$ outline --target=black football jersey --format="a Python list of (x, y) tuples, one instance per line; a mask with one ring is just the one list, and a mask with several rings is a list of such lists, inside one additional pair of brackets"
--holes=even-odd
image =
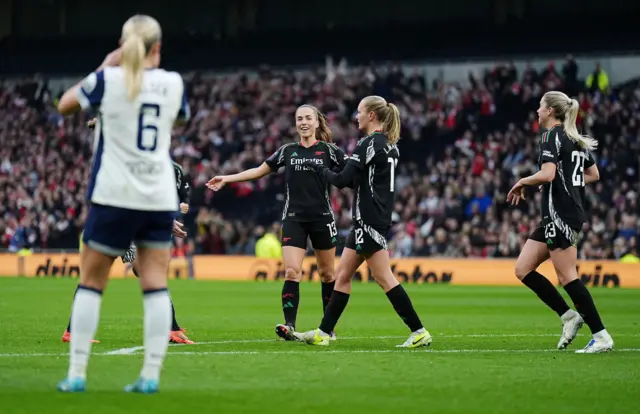
[(333, 218), (333, 211), (330, 199), (330, 184), (313, 170), (303, 164), (309, 162), (318, 165), (325, 166), (330, 169), (342, 169), (348, 158), (340, 148), (333, 144), (318, 140), (313, 146), (307, 147), (302, 146), (299, 142), (286, 144), (281, 147), (265, 161), (274, 173), (283, 166), (285, 170), (285, 202), (282, 219), (294, 221), (312, 221)]
[(173, 162), (178, 194), (180, 202), (183, 203), (189, 204), (190, 202), (191, 186), (190, 188), (189, 178), (184, 172), (184, 171), (180, 165), (174, 162)]
[(375, 133), (360, 140), (348, 163), (358, 169), (359, 173), (356, 177), (354, 182), (355, 198), (352, 208), (353, 220), (378, 229), (386, 229), (391, 226), (394, 204), (395, 182), (395, 173), (399, 158), (399, 151), (396, 145), (389, 143), (386, 136), (380, 132)]
[(555, 125), (542, 135), (540, 143), (539, 166), (550, 162), (556, 164), (556, 174), (553, 181), (543, 186), (541, 211), (543, 225), (552, 221), (561, 229), (568, 227), (581, 232), (583, 223), (587, 220), (585, 209), (585, 186), (584, 169), (594, 165), (595, 161), (591, 153), (579, 146), (567, 136), (561, 125)]

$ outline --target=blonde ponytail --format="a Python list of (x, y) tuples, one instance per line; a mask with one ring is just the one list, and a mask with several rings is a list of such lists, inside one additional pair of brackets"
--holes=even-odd
[(399, 141), (400, 137), (401, 127), (401, 123), (399, 111), (396, 105), (392, 103), (387, 104), (388, 109), (387, 113), (383, 122), (383, 131), (391, 144), (395, 144)]
[(135, 100), (142, 88), (143, 78), (147, 57), (152, 52), (154, 45), (160, 42), (162, 34), (159, 23), (152, 17), (145, 15), (134, 15), (126, 21), (122, 28), (121, 45), (122, 54), (120, 64), (124, 73), (125, 82), (129, 100)]
[(543, 100), (548, 108), (552, 108), (554, 112), (553, 117), (562, 122), (566, 134), (571, 140), (582, 148), (591, 151), (597, 148), (598, 142), (593, 138), (586, 135), (582, 135), (578, 132), (576, 124), (579, 110), (579, 104), (577, 100), (569, 98), (565, 93), (558, 91), (549, 91), (543, 95)]
[(565, 114), (563, 124), (566, 135), (573, 141), (581, 147), (589, 151), (593, 151), (597, 148), (598, 142), (596, 139), (585, 135), (582, 135), (578, 132), (576, 124), (579, 110), (579, 104), (577, 100), (571, 98), (570, 105)]
[(122, 43), (122, 51), (121, 66), (123, 70), (129, 99), (133, 100), (137, 97), (141, 90), (144, 70), (144, 65), (146, 53), (144, 41), (139, 35), (131, 32)]
[(377, 119), (382, 125), (382, 130), (390, 144), (395, 144), (400, 140), (401, 124), (400, 114), (396, 105), (389, 103), (383, 98), (379, 96), (366, 96), (362, 101), (367, 111), (375, 113)]

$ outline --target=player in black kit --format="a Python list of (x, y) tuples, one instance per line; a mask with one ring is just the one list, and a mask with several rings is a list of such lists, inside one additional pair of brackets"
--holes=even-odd
[(391, 219), (394, 203), (395, 172), (400, 154), (396, 145), (400, 137), (400, 119), (397, 107), (378, 96), (368, 96), (361, 101), (358, 107), (357, 121), (360, 130), (366, 133), (366, 137), (362, 139), (342, 172), (336, 173), (322, 165), (308, 162), (304, 164), (315, 170), (323, 180), (338, 187), (353, 186), (355, 193), (355, 199), (352, 206), (353, 226), (336, 272), (336, 285), (319, 328), (311, 331), (295, 334), (299, 339), (311, 345), (329, 345), (330, 335), (347, 305), (350, 296), (352, 276), (364, 261), (368, 263), (377, 282), (384, 290), (397, 313), (413, 333), (400, 347), (413, 348), (429, 346), (432, 340), (431, 335), (424, 328), (406, 292), (396, 279), (390, 267), (386, 236), (391, 226)]
[[(598, 142), (592, 138), (578, 134), (576, 123), (579, 106), (577, 101), (558, 91), (550, 91), (542, 97), (538, 111), (540, 125), (546, 129), (540, 140), (539, 171), (534, 175), (521, 179), (509, 192), (507, 200), (515, 205), (525, 198), (525, 186), (541, 186), (542, 196), (542, 220), (539, 228), (535, 230), (527, 241), (516, 263), (516, 276), (528, 287), (537, 294), (542, 301), (560, 316), (563, 323), (563, 332), (557, 347), (563, 350), (573, 341), (585, 321), (593, 335), (593, 339), (577, 353), (598, 353), (612, 350), (614, 343), (604, 326), (589, 291), (578, 277), (576, 265), (578, 237), (586, 220), (584, 186), (599, 179), (598, 169), (590, 152), (596, 148)], [(535, 270), (550, 257), (559, 280), (574, 304), (577, 312), (572, 310), (551, 282)]]
[[(317, 259), (322, 285), (322, 293), (323, 311), (327, 305), (335, 284), (334, 269), (337, 230), (330, 198), (330, 186), (312, 170), (304, 166), (305, 161), (341, 170), (344, 166), (347, 157), (342, 150), (332, 143), (332, 136), (325, 117), (318, 109), (310, 105), (301, 105), (296, 112), (296, 127), (301, 140), (283, 145), (263, 163), (259, 166), (233, 175), (215, 177), (206, 184), (211, 190), (218, 191), (227, 183), (256, 180), (283, 167), (285, 171), (285, 202), (282, 218), (283, 222), (282, 229), (283, 258), (285, 269), (285, 280), (281, 296), (285, 323), (276, 325), (276, 334), (286, 340), (296, 340), (295, 329), (299, 300), (299, 285), (302, 275), (302, 266), (306, 251), (308, 238), (310, 239)], [(331, 337), (335, 339), (335, 334), (331, 331)]]
[[(178, 194), (180, 202), (180, 212), (185, 215), (189, 209), (190, 196), (191, 190), (188, 176), (186, 176), (181, 166), (177, 163), (173, 162)], [(176, 319), (175, 312), (175, 307), (171, 301), (172, 313), (172, 326), (170, 334), (170, 342), (185, 344), (194, 344), (186, 335), (186, 330), (180, 327)], [(123, 262), (131, 265), (131, 269), (135, 276), (138, 277), (136, 262), (136, 248), (133, 243), (121, 258)], [(183, 224), (176, 220), (174, 220), (173, 232), (174, 236), (183, 238), (187, 235), (182, 228)], [(70, 342), (71, 338), (71, 322), (70, 319), (68, 325), (62, 337), (62, 342)], [(91, 129), (95, 124), (95, 120), (91, 120), (87, 124)], [(93, 338), (92, 342), (97, 343), (98, 341)]]

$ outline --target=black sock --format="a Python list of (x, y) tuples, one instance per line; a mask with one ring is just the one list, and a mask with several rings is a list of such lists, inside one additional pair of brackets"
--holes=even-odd
[(532, 271), (523, 278), (522, 282), (529, 288), (550, 308), (560, 316), (567, 312), (570, 308), (564, 299), (558, 291), (548, 279), (536, 271)]
[(581, 315), (593, 334), (601, 331), (605, 329), (590, 293), (580, 279), (577, 279), (564, 286), (565, 290), (571, 298), (577, 311)]
[(175, 308), (173, 303), (171, 299), (172, 318), (172, 326), (171, 330), (174, 331), (179, 331), (180, 329), (180, 327), (177, 322), (175, 314)]
[(335, 286), (335, 281), (327, 283), (322, 282), (321, 285), (321, 291), (323, 307), (323, 313), (325, 312), (329, 302)]
[(134, 276), (139, 278), (139, 275), (135, 267), (133, 266), (132, 265), (131, 269), (134, 275)]
[(387, 296), (394, 308), (396, 312), (413, 333), (414, 332), (424, 327), (418, 316), (407, 293), (401, 285), (397, 285), (386, 293)]
[[(71, 325), (70, 327), (71, 321), (71, 315), (70, 315), (68, 324), (67, 329), (68, 332), (71, 333)], [(74, 293), (74, 301), (78, 290), (80, 287), (80, 285), (78, 285)]]
[(336, 325), (347, 305), (349, 300), (350, 294), (334, 290), (326, 307), (323, 318), (319, 327), (319, 329), (326, 333), (330, 334), (333, 332)]
[(282, 290), (282, 307), (284, 315), (285, 320), (285, 324), (294, 328), (296, 323), (297, 314), (299, 302), (299, 282), (291, 281), (285, 281)]

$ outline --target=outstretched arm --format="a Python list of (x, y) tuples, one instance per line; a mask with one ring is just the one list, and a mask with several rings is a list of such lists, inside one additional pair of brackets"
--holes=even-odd
[(228, 183), (251, 181), (261, 178), (271, 172), (271, 169), (266, 162), (257, 167), (252, 168), (236, 174), (224, 176), (224, 175), (214, 177), (206, 183), (206, 187), (217, 192)]

